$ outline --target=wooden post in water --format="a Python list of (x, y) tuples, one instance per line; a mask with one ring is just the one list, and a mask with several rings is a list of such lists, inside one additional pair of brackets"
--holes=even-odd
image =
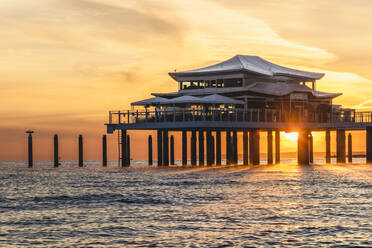
[(148, 163), (149, 165), (153, 165), (153, 149), (152, 144), (153, 146), (152, 141), (152, 135), (149, 135), (148, 140)]
[(280, 164), (280, 132), (279, 130), (275, 130), (275, 164)]
[(204, 159), (205, 161), (204, 154), (204, 132), (203, 130), (199, 130), (199, 166), (203, 166), (204, 164)]
[(123, 129), (122, 131), (121, 129), (121, 165), (122, 167), (126, 166), (126, 163), (127, 159), (126, 161), (127, 151), (127, 130)]
[(59, 159), (58, 144), (58, 136), (56, 133), (54, 136), (54, 167), (58, 167), (59, 165)]
[(162, 136), (163, 136), (162, 134), (162, 130), (158, 129), (160, 130), (157, 130), (157, 162), (158, 166), (162, 166), (163, 164), (163, 147), (162, 149), (163, 145)]
[(308, 138), (309, 142), (308, 140), (309, 144), (309, 162), (312, 163), (314, 162), (314, 158), (313, 143), (313, 136), (311, 132), (310, 131)]
[(102, 163), (103, 167), (107, 167), (107, 137), (108, 136), (104, 135), (102, 137)]
[(243, 134), (243, 165), (247, 165), (249, 164), (248, 155), (248, 131), (244, 129)]
[(168, 130), (163, 130), (163, 165), (165, 166), (169, 166), (169, 143)]
[(231, 146), (231, 134), (230, 130), (227, 130), (226, 133), (226, 165), (230, 165), (231, 163), (231, 149), (232, 151)]
[(191, 164), (192, 166), (196, 166), (196, 131), (194, 130), (192, 130), (191, 141)]
[(171, 135), (170, 140), (170, 163), (171, 165), (175, 165), (174, 150), (174, 137), (175, 136)]
[(216, 165), (221, 165), (221, 131), (217, 130), (216, 133)]
[(126, 156), (127, 154), (126, 159), (126, 167), (129, 167), (131, 162), (129, 161), (131, 161), (130, 152), (130, 135), (127, 135), (127, 140), (126, 149), (127, 147)]
[(330, 142), (331, 142), (330, 130), (327, 129), (326, 132), (326, 137), (325, 135), (326, 143), (326, 162), (327, 164), (331, 163), (331, 146)]
[(352, 136), (350, 132), (348, 135), (348, 162), (351, 163), (352, 163)]
[(267, 132), (267, 160), (269, 165), (273, 164), (273, 138), (272, 131), (270, 130), (268, 131)]
[(366, 162), (368, 163), (372, 163), (372, 127), (367, 127), (366, 130)]
[(33, 167), (33, 144), (32, 135), (33, 131), (29, 131), (25, 132), (28, 133), (28, 167), (31, 168)]
[(83, 167), (83, 136), (80, 134), (78, 138), (79, 148), (79, 163), (78, 161), (79, 167)]
[(182, 165), (185, 166), (187, 165), (187, 134), (186, 130), (183, 130), (182, 133)]
[(232, 145), (233, 149), (233, 162), (236, 166), (238, 163), (238, 147), (237, 134), (237, 130), (234, 130), (233, 133), (233, 143), (232, 141), (233, 147)]

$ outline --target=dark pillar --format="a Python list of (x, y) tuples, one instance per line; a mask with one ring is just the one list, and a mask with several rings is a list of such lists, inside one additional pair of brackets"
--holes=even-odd
[(170, 163), (171, 165), (175, 165), (174, 152), (174, 137), (175, 136), (171, 135), (170, 140)]
[(122, 167), (126, 166), (126, 164), (127, 158), (126, 160), (127, 152), (127, 130), (121, 130), (121, 165)]
[(196, 131), (194, 130), (192, 130), (191, 141), (191, 164), (192, 166), (196, 166)]
[(352, 163), (352, 136), (350, 132), (348, 135), (348, 162), (351, 163)]
[(309, 139), (309, 162), (312, 163), (314, 162), (314, 158), (313, 145), (313, 136), (311, 132), (310, 132), (308, 137)]
[(231, 146), (231, 133), (228, 129), (226, 132), (226, 165), (230, 165), (231, 163), (231, 149), (232, 151)]
[(169, 143), (168, 130), (163, 130), (163, 165), (165, 166), (169, 166)]
[(233, 145), (233, 163), (236, 164), (238, 163), (238, 151), (237, 136), (237, 132), (235, 129), (233, 132), (233, 143), (232, 141)]
[(259, 165), (260, 163), (260, 146), (259, 148), (260, 141), (259, 143), (260, 139), (259, 131), (257, 130), (253, 130), (252, 133), (252, 143), (250, 145), (252, 144), (252, 154), (253, 152), (252, 160), (252, 164), (255, 165)]
[(152, 139), (152, 135), (149, 135), (148, 140), (148, 164), (151, 165), (153, 164), (153, 154)]
[(58, 144), (58, 136), (56, 133), (54, 136), (54, 167), (58, 167), (59, 165), (59, 159)]
[(187, 133), (184, 129), (184, 131), (182, 131), (182, 165), (185, 166), (187, 165)]
[(214, 165), (215, 163), (215, 139), (213, 135), (211, 135), (211, 164)]
[(199, 130), (199, 166), (203, 166), (204, 164), (204, 159), (205, 161), (204, 156), (204, 132), (203, 130)]
[(277, 130), (275, 132), (275, 164), (280, 164), (280, 132), (281, 131)]
[(336, 150), (337, 158), (337, 163), (345, 163), (346, 157), (345, 151), (346, 153), (345, 146), (345, 130), (338, 129), (336, 133), (337, 151)]
[(163, 137), (162, 130), (157, 130), (157, 151), (158, 155), (157, 156), (158, 166), (162, 166), (163, 164)]
[(267, 133), (267, 160), (269, 165), (273, 164), (273, 137), (272, 132), (270, 129)]
[(209, 130), (207, 130), (206, 135), (206, 146), (207, 150), (206, 148), (207, 158), (207, 165), (210, 166), (212, 164), (211, 159), (211, 151), (212, 153), (211, 149), (212, 145), (211, 144), (211, 131)]
[(309, 132), (304, 130), (301, 131), (300, 132), (299, 131), (297, 143), (298, 142), (297, 148), (298, 148), (297, 152), (298, 160), (298, 164), (303, 165), (309, 165), (309, 147), (308, 136)]
[(79, 147), (79, 167), (82, 167), (83, 165), (83, 136), (81, 135), (80, 134), (78, 139)]
[(33, 146), (32, 135), (33, 134), (29, 133), (28, 138), (28, 167), (31, 168), (33, 167)]
[(253, 134), (253, 130), (249, 130), (249, 164), (252, 165), (253, 165), (254, 150), (253, 147), (254, 149)]
[(366, 162), (368, 163), (372, 163), (372, 127), (367, 127), (366, 130)]
[(216, 131), (216, 165), (221, 165), (221, 131)]
[(249, 131), (245, 130), (243, 132), (243, 165), (247, 165), (249, 164), (248, 157), (248, 132)]
[(131, 161), (130, 152), (130, 135), (127, 135), (127, 140), (126, 149), (127, 147), (126, 155), (127, 153), (126, 160), (126, 164), (124, 164), (128, 167), (129, 167), (131, 162), (129, 161)]
[(331, 163), (331, 141), (330, 130), (326, 130), (326, 137), (325, 135), (326, 143), (326, 163)]
[(108, 136), (104, 135), (102, 137), (102, 163), (103, 167), (107, 167), (107, 137)]

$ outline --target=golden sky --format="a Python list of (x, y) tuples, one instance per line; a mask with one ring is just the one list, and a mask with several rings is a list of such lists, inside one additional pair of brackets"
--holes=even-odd
[[(151, 92), (166, 92), (176, 90), (178, 85), (167, 75), (168, 71), (189, 69), (207, 65), (230, 58), (236, 54), (257, 55), (276, 63), (291, 67), (326, 73), (326, 77), (317, 83), (319, 90), (344, 93), (335, 102), (345, 106), (366, 109), (372, 105), (372, 45), (371, 19), (372, 5), (371, 0), (310, 0), (217, 0), (213, 1), (193, 0), (156, 0), (150, 1), (124, 0), (0, 0), (0, 161), (25, 160), (25, 129), (35, 129), (35, 160), (49, 160), (53, 157), (51, 146), (54, 132), (61, 135), (61, 153), (64, 160), (76, 159), (77, 134), (83, 133), (86, 139), (86, 159), (100, 159), (100, 138), (105, 131), (108, 110), (127, 109), (132, 101), (148, 97)], [(138, 145), (145, 136), (137, 132), (133, 137), (137, 143), (133, 144), (133, 156), (139, 158), (146, 154)], [(110, 136), (111, 160), (116, 158), (115, 140)], [(364, 141), (360, 137), (355, 146), (360, 150)]]

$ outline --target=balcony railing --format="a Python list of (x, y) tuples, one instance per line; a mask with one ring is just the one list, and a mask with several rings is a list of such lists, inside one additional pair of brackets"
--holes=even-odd
[(312, 113), (306, 117), (297, 113), (283, 113), (279, 110), (271, 109), (249, 109), (245, 110), (235, 109), (226, 109), (210, 110), (206, 111), (198, 109), (189, 109), (185, 110), (174, 110), (136, 111), (109, 111), (109, 124), (133, 124), (138, 123), (177, 122), (200, 121), (211, 121), (256, 122), (300, 122), (323, 123), (335, 123), (339, 122), (358, 123), (368, 123), (372, 122), (372, 112), (353, 112), (349, 113), (337, 112), (331, 113), (319, 112)]

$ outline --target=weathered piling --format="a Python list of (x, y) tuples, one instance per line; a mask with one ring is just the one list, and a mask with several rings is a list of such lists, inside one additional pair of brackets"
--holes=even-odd
[(149, 165), (153, 165), (153, 149), (152, 144), (153, 146), (152, 141), (152, 135), (149, 135), (148, 138), (148, 163)]
[(79, 148), (79, 163), (78, 161), (79, 167), (81, 167), (83, 166), (83, 136), (80, 134), (78, 138)]
[(129, 161), (131, 161), (130, 152), (130, 135), (127, 135), (127, 142), (126, 149), (127, 147), (126, 155), (127, 153), (126, 160), (126, 167), (129, 167), (131, 162)]
[(313, 143), (313, 136), (311, 132), (310, 132), (308, 137), (309, 141), (309, 162), (312, 163), (314, 162), (314, 158)]
[(126, 166), (126, 164), (127, 158), (126, 160), (127, 152), (127, 130), (123, 129), (121, 132), (121, 143), (120, 141), (121, 145), (121, 165), (122, 167)]
[(245, 130), (243, 132), (243, 165), (247, 165), (249, 164), (248, 157), (248, 132), (249, 131)]
[(231, 163), (231, 149), (232, 151), (231, 146), (231, 133), (228, 129), (226, 132), (226, 165), (230, 165)]
[(367, 127), (366, 130), (366, 162), (368, 163), (372, 163), (372, 127)]
[(58, 144), (58, 136), (56, 133), (54, 136), (54, 167), (58, 167), (59, 165), (59, 159)]
[(171, 165), (175, 165), (174, 150), (174, 137), (175, 136), (171, 135), (170, 140), (170, 163)]
[(216, 165), (221, 165), (221, 131), (217, 130), (216, 133)]
[(104, 135), (102, 137), (102, 163), (103, 167), (107, 167), (107, 137), (108, 136)]
[(182, 165), (185, 166), (187, 165), (187, 133), (184, 129), (182, 132)]
[(31, 168), (33, 167), (33, 144), (32, 135), (33, 131), (29, 131), (25, 132), (28, 133), (28, 167)]
[(232, 141), (233, 145), (232, 147), (233, 149), (233, 163), (236, 165), (238, 162), (238, 147), (237, 134), (237, 130), (234, 130), (233, 133), (233, 143)]
[(280, 164), (280, 132), (279, 130), (275, 130), (275, 164)]
[(272, 132), (270, 129), (267, 133), (267, 162), (269, 165), (273, 164), (273, 137)]
[(326, 163), (331, 163), (331, 143), (330, 143), (331, 141), (330, 130), (326, 130), (325, 140), (326, 142)]
[(168, 130), (163, 130), (163, 165), (165, 166), (169, 166), (169, 143)]
[(297, 148), (297, 156), (298, 164), (303, 165), (309, 165), (309, 139), (308, 137), (309, 133), (307, 130), (303, 130), (298, 133)]
[(199, 166), (203, 166), (204, 164), (204, 159), (205, 161), (204, 154), (204, 132), (203, 130), (199, 130)]
[(163, 164), (163, 151), (162, 130), (157, 130), (157, 162), (158, 166), (162, 166)]
[(350, 132), (348, 135), (348, 162), (351, 163), (352, 163), (352, 136)]
[(196, 131), (194, 130), (192, 130), (191, 139), (191, 164), (192, 166), (196, 166)]
[(336, 133), (336, 138), (337, 148), (336, 152), (337, 158), (337, 163), (345, 163), (346, 161), (346, 156), (345, 151), (346, 153), (345, 146), (345, 130), (341, 129), (338, 129)]

